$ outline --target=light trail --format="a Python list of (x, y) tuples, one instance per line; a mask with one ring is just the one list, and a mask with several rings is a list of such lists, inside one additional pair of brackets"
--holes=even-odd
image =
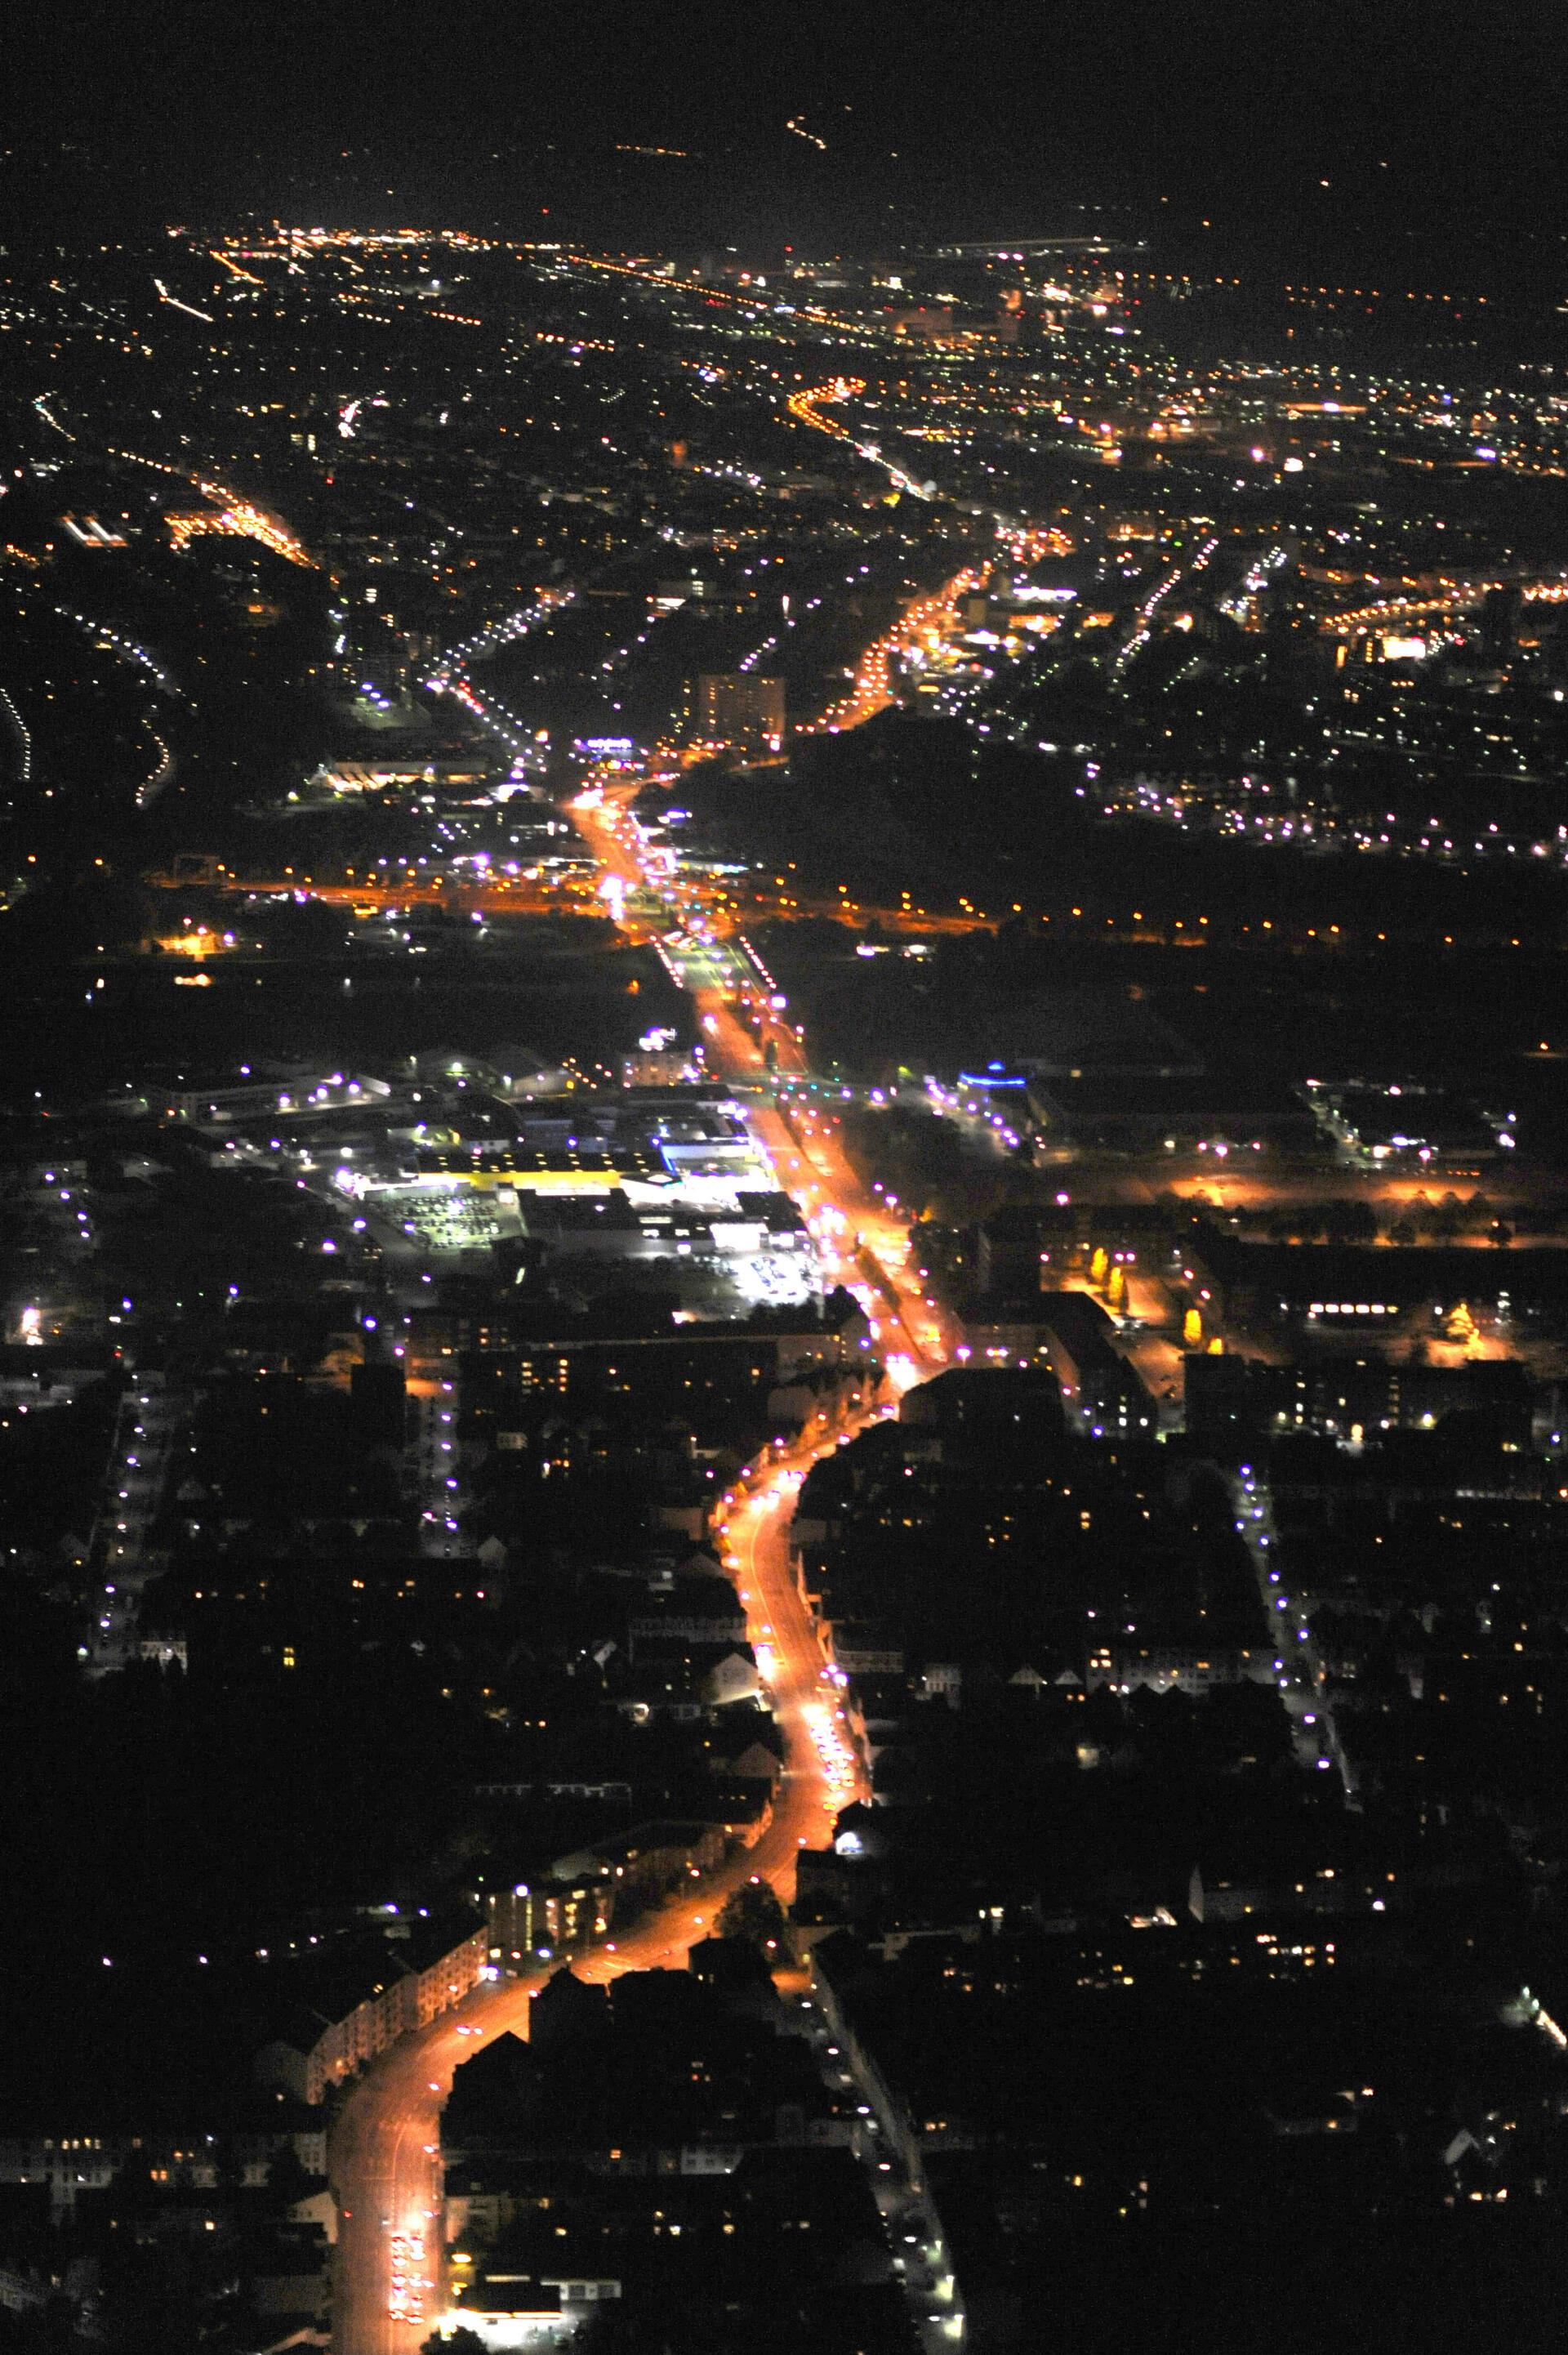
[(207, 324), (217, 324), (214, 316), (186, 303), (172, 294), (162, 279), (154, 276), (153, 282), (163, 303)]
[(842, 421), (821, 414), (822, 407), (840, 404), (864, 392), (865, 379), (841, 377), (822, 385), (800, 390), (790, 396), (785, 404), (788, 411), (798, 421), (831, 436), (847, 441), (853, 438)]
[(16, 703), (6, 689), (0, 685), (0, 701), (11, 728), (20, 756), (18, 781), (25, 784), (30, 782), (32, 773), (32, 735)]
[(146, 809), (173, 777), (176, 764), (172, 750), (164, 738), (150, 722), (143, 721), (159, 754), (157, 765), (136, 789), (135, 798), (138, 808)]
[(73, 608), (56, 603), (53, 610), (59, 617), (72, 622), (88, 632), (100, 650), (109, 653), (118, 660), (136, 666), (152, 677), (158, 687), (170, 695), (179, 693), (174, 682), (146, 650), (107, 623), (99, 622)]
[(210, 257), (227, 270), (236, 278), (249, 284), (260, 287), (265, 285), (265, 281), (244, 268), (217, 249), (208, 249)]
[(37, 396), (32, 404), (36, 411), (51, 429), (69, 442), (75, 442), (80, 438), (68, 430), (54, 414), (48, 405), (48, 396)]

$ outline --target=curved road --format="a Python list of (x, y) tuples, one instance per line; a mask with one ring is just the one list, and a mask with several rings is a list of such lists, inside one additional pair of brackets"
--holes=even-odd
[[(351, 2094), (333, 2136), (330, 2175), (340, 2210), (332, 2342), (342, 2355), (414, 2355), (444, 2307), (439, 2116), (456, 2065), (506, 2030), (526, 2036), (529, 1998), (548, 1974), (545, 1968), (473, 1990), (459, 2008), (389, 2050)], [(835, 1689), (825, 1678), (812, 1622), (789, 1570), (788, 1528), (796, 1489), (811, 1459), (837, 1443), (834, 1436), (776, 1454), (730, 1490), (719, 1525), (785, 1740), (786, 1764), (771, 1824), (753, 1849), (740, 1850), (618, 1938), (585, 1949), (572, 1959), (584, 1977), (606, 1980), (629, 1968), (684, 1967), (690, 1945), (707, 1934), (726, 1895), (751, 1877), (764, 1877), (787, 1904), (792, 1897), (799, 1849), (823, 1842), (834, 1816), (861, 1788)]]
[[(627, 1969), (684, 1966), (691, 1944), (708, 1934), (725, 1898), (751, 1877), (765, 1878), (787, 1905), (793, 1897), (799, 1849), (825, 1842), (835, 1814), (863, 1789), (837, 1688), (826, 1675), (814, 1624), (789, 1568), (789, 1528), (796, 1493), (810, 1464), (869, 1417), (819, 1423), (796, 1444), (766, 1451), (724, 1497), (715, 1526), (747, 1612), (750, 1638), (785, 1741), (785, 1768), (769, 1826), (758, 1842), (693, 1881), (622, 1934), (576, 1953), (572, 1965), (588, 1978), (608, 1979)], [(548, 1974), (545, 1969), (474, 1988), (458, 2008), (383, 2054), (349, 2096), (332, 2137), (329, 2174), (339, 2210), (332, 2343), (338, 2355), (414, 2355), (446, 2307), (440, 2118), (455, 2067), (504, 2030), (527, 2035), (529, 1999)], [(901, 1232), (882, 1205), (863, 1193), (843, 1158), (832, 1114), (757, 1105), (750, 1119), (783, 1188), (797, 1199), (833, 1271), (866, 1298), (874, 1333), (902, 1382), (938, 1370), (948, 1353), (941, 1318), (900, 1263)], [(754, 1083), (764, 1075), (762, 1050), (718, 990), (696, 992), (712, 1061), (727, 1077)], [(627, 811), (596, 803), (572, 813), (607, 872), (630, 883), (651, 880), (640, 857), (641, 833)], [(786, 1066), (800, 1060), (794, 1034), (757, 1008)], [(874, 1300), (860, 1263), (867, 1250), (880, 1271), (885, 1303)], [(908, 1354), (886, 1348), (903, 1337)]]

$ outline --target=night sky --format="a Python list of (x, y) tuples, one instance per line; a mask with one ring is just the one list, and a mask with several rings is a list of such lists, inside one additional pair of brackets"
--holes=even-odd
[[(1559, 1), (1230, 0), (1227, 5), (948, 0), (915, 6), (685, 5), (539, 7), (520, 0), (419, 6), (173, 0), (134, 12), (104, 0), (15, 0), (7, 19), (5, 215), (16, 237), (175, 218), (227, 221), (250, 211), (338, 222), (443, 222), (634, 243), (833, 246), (1101, 227), (1150, 236), (1183, 264), (1358, 272), (1478, 291), (1523, 283), (1568, 300), (1568, 15)], [(686, 150), (672, 157), (623, 153), (635, 145)]]

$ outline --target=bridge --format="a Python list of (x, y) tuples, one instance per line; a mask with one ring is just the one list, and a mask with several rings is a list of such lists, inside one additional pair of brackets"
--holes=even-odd
[[(612, 920), (618, 912), (606, 897), (601, 874), (569, 874), (546, 880), (536, 876), (495, 874), (320, 879), (286, 870), (281, 877), (241, 876), (213, 857), (180, 853), (167, 869), (150, 871), (143, 879), (156, 890), (206, 890), (236, 898), (309, 900), (368, 914), (424, 907), (461, 914), (508, 917), (577, 915)], [(793, 922), (829, 919), (858, 932), (869, 929), (916, 938), (994, 931), (1003, 917), (968, 905), (954, 911), (908, 904), (880, 906), (849, 898), (808, 898), (758, 889), (741, 898), (730, 893), (709, 914), (715, 932), (726, 935), (745, 922)], [(648, 937), (683, 925), (683, 912), (676, 905), (640, 907), (639, 900), (656, 897), (641, 884), (631, 884), (621, 905), (621, 922), (645, 925)]]
[(243, 898), (293, 898), (379, 912), (416, 907), (443, 908), (466, 913), (532, 915), (605, 912), (596, 880), (585, 876), (547, 880), (531, 875), (447, 875), (326, 879), (286, 870), (281, 878), (239, 876), (216, 859), (188, 855), (176, 858), (169, 869), (151, 872), (143, 879), (154, 888), (171, 890), (203, 889)]

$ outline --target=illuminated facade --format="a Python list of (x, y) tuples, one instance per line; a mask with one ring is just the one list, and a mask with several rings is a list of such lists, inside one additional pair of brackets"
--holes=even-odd
[(702, 741), (748, 753), (775, 753), (782, 750), (786, 723), (785, 689), (780, 678), (740, 673), (702, 675), (698, 680), (696, 733)]

